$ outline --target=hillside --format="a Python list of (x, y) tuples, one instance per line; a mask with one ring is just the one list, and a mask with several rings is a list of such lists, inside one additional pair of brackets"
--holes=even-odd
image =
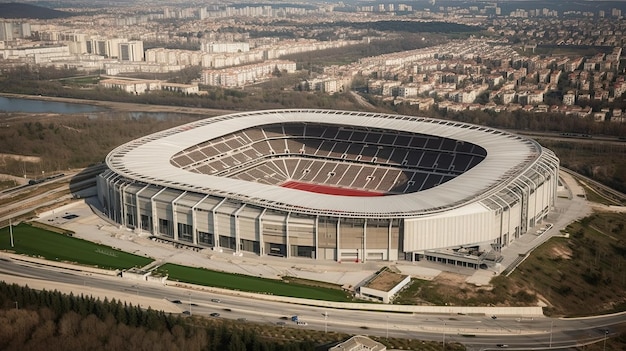
[(69, 17), (73, 16), (73, 14), (44, 7), (20, 3), (0, 3), (0, 18), (7, 19), (49, 19)]

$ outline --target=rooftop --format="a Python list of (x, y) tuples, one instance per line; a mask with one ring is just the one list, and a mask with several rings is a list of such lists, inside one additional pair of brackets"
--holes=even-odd
[[(535, 142), (517, 135), (487, 127), (430, 118), (349, 111), (307, 110), (273, 110), (246, 112), (205, 119), (151, 135), (132, 141), (113, 150), (106, 158), (107, 166), (119, 175), (144, 183), (229, 198), (248, 203), (279, 210), (298, 211), (314, 214), (341, 215), (346, 217), (365, 216), (374, 216), (379, 218), (404, 217), (436, 213), (470, 204), (497, 192), (524, 170), (532, 166), (541, 157), (542, 147)], [(451, 180), (429, 189), (414, 193), (389, 196), (367, 197), (353, 197), (311, 193), (298, 190), (211, 175), (190, 172), (170, 164), (170, 159), (177, 153), (200, 143), (234, 133), (239, 130), (261, 125), (274, 124), (282, 122), (321, 123), (371, 128), (381, 130), (410, 132), (437, 136), (478, 145), (486, 150), (487, 157), (473, 168)]]

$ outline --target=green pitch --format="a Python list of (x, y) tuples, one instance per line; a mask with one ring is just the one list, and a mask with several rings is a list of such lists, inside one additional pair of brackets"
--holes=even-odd
[(27, 224), (20, 224), (13, 227), (13, 235), (14, 247), (11, 247), (9, 227), (0, 228), (0, 249), (31, 256), (40, 257), (53, 261), (64, 261), (107, 269), (125, 269), (133, 267), (141, 267), (151, 263), (153, 259), (136, 255), (121, 251), (105, 245), (98, 244), (31, 226)]
[(282, 281), (214, 271), (205, 269), (188, 267), (172, 264), (164, 264), (158, 268), (158, 272), (163, 275), (167, 274), (169, 276), (168, 280), (178, 281), (201, 285), (248, 292), (270, 294), (280, 296), (284, 296), (328, 301), (347, 302), (351, 301), (347, 294), (341, 290), (319, 287), (287, 283)]

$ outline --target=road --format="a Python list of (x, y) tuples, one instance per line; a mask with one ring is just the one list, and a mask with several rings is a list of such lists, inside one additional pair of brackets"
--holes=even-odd
[[(528, 318), (513, 316), (498, 316), (494, 319), (484, 315), (458, 315), (442, 314), (438, 315), (347, 310), (257, 300), (231, 294), (220, 294), (216, 292), (187, 289), (179, 287), (94, 274), (86, 274), (77, 270), (71, 270), (3, 259), (0, 263), (0, 279), (10, 283), (27, 284), (43, 283), (48, 289), (55, 289), (58, 284), (71, 287), (75, 294), (91, 294), (95, 291), (105, 291), (108, 298), (129, 299), (131, 303), (143, 305), (147, 301), (160, 301), (166, 304), (171, 312), (189, 311), (190, 314), (208, 316), (212, 313), (220, 313), (219, 318), (240, 319), (263, 324), (281, 325), (287, 328), (304, 328), (358, 334), (462, 343), (470, 350), (481, 350), (495, 348), (497, 344), (507, 344), (510, 349), (533, 349), (571, 347), (584, 343), (603, 340), (605, 328), (609, 331), (607, 337), (615, 336), (616, 325), (626, 323), (625, 313), (591, 318), (573, 319)], [(306, 326), (299, 326), (290, 320), (291, 315), (298, 315), (300, 320), (308, 322)]]
[(0, 191), (0, 225), (7, 225), (9, 219), (13, 219), (32, 212), (38, 209), (44, 208), (55, 207), (74, 198), (83, 190), (95, 186), (96, 180), (95, 176), (103, 171), (105, 167), (102, 163), (77, 171), (68, 172), (62, 176), (40, 183), (32, 185), (25, 185)]

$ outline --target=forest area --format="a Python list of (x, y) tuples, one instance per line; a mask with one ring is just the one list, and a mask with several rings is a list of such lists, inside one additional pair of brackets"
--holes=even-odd
[(279, 351), (314, 350), (312, 343), (287, 340), (268, 340), (254, 333), (250, 329), (220, 320), (213, 320), (173, 315), (150, 309), (142, 309), (137, 306), (113, 300), (98, 300), (88, 296), (66, 295), (56, 291), (37, 291), (26, 287), (0, 282), (0, 335), (0, 349), (8, 351), (13, 350), (118, 350), (173, 351), (180, 350), (193, 351), (198, 350), (233, 351), (256, 350)]
[[(14, 284), (7, 284), (0, 281), (0, 341), (0, 349), (7, 351), (31, 351), (46, 350), (82, 351), (86, 350), (145, 351), (321, 351), (349, 338), (347, 334), (312, 330), (249, 322), (233, 321), (226, 319), (169, 314), (114, 300), (101, 300), (83, 295), (63, 294), (57, 291), (39, 291)], [(431, 351), (439, 350), (442, 346), (439, 342), (376, 337), (371, 338), (392, 348)], [(461, 344), (451, 342), (446, 345), (447, 350), (454, 351), (466, 350)]]

